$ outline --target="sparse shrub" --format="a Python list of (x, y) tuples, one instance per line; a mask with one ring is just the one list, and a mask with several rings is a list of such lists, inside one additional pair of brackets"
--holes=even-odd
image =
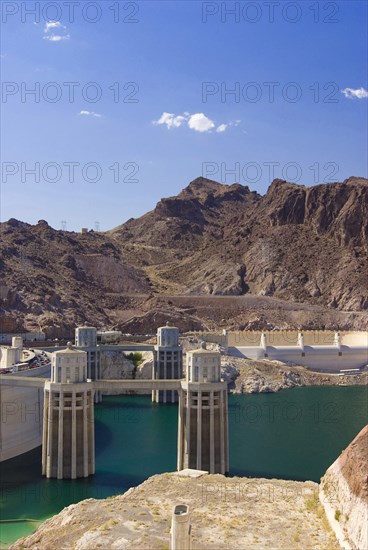
[(305, 506), (308, 511), (317, 511), (317, 509), (319, 505), (319, 500), (316, 499), (314, 495), (311, 495), (310, 497), (305, 500)]
[(138, 352), (133, 352), (127, 355), (126, 354), (126, 358), (133, 362), (134, 366), (137, 367), (143, 362), (143, 358), (142, 353)]

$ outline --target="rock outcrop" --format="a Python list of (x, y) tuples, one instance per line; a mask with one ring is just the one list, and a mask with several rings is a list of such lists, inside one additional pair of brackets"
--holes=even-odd
[(221, 360), (222, 366), (222, 376), (228, 383), (229, 390), (233, 393), (271, 393), (286, 389), (296, 387), (309, 386), (368, 385), (368, 372), (366, 371), (354, 375), (348, 374), (344, 376), (333, 374), (320, 373), (311, 371), (301, 366), (292, 366), (276, 361), (246, 359), (223, 355)]
[[(152, 353), (148, 352), (141, 352), (142, 360), (136, 365), (129, 357), (129, 355), (121, 351), (104, 351), (101, 355), (101, 379), (113, 379), (117, 380), (122, 379), (152, 379), (153, 365), (153, 360)], [(121, 390), (115, 390), (111, 389), (103, 392), (103, 395), (117, 395), (121, 394)], [(142, 390), (135, 391), (129, 391), (129, 394), (150, 394), (150, 391)]]
[(246, 550), (273, 548), (284, 550), (313, 548), (321, 550), (339, 550), (335, 538), (325, 519), (323, 511), (318, 499), (318, 484), (311, 482), (298, 482), (272, 479), (228, 478), (221, 475), (205, 475), (195, 478), (179, 476), (176, 472), (153, 476), (139, 486), (113, 498), (102, 500), (89, 499), (68, 507), (41, 525), (33, 535), (19, 540), (9, 550), (54, 550), (60, 546), (60, 540), (64, 550), (113, 549), (161, 550), (169, 547), (172, 507), (177, 504), (188, 504), (191, 510), (192, 540), (192, 549), (223, 550), (239, 548)]
[(362, 550), (368, 547), (368, 424), (359, 433), (349, 446), (344, 450), (340, 456), (330, 467), (321, 480), (320, 491), (320, 499), (325, 509), (327, 516), (342, 548), (351, 548), (355, 550)]

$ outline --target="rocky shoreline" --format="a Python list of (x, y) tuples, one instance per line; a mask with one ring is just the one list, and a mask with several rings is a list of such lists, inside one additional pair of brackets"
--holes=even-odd
[(318, 372), (309, 370), (301, 366), (290, 366), (277, 361), (266, 361), (237, 358), (232, 356), (222, 355), (222, 377), (229, 382), (229, 391), (236, 394), (245, 393), (267, 393), (274, 392), (295, 387), (310, 386), (339, 386), (368, 385), (368, 371), (366, 370), (356, 374), (343, 375)]
[[(246, 359), (229, 355), (221, 351), (222, 378), (228, 382), (229, 392), (234, 394), (247, 393), (270, 393), (296, 387), (311, 386), (341, 386), (368, 385), (368, 370), (363, 370), (359, 373), (342, 375), (319, 372), (310, 370), (302, 366), (291, 366), (279, 361)], [(103, 362), (101, 368), (102, 377), (108, 379), (144, 379), (151, 378), (153, 364), (152, 353), (143, 351), (141, 364), (137, 367), (121, 352), (110, 352)], [(181, 341), (184, 353), (199, 346), (198, 342), (190, 342), (184, 337)], [(208, 349), (220, 350), (219, 345), (208, 343)], [(111, 390), (105, 394), (113, 395), (120, 392)], [(135, 393), (143, 394), (148, 393), (144, 390)]]

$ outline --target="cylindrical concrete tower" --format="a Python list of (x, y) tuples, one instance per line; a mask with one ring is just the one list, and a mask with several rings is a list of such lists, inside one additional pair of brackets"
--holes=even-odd
[(219, 352), (206, 350), (204, 343), (201, 349), (187, 352), (187, 380), (181, 383), (179, 394), (178, 461), (177, 466), (178, 470), (189, 468), (224, 474), (229, 471), (228, 444), (228, 420), (227, 383), (221, 380), (221, 356)]
[[(93, 327), (84, 326), (75, 328), (75, 343), (76, 347), (80, 348), (87, 353), (87, 377), (93, 380), (99, 379), (101, 371), (100, 366), (100, 348), (97, 344), (97, 329)], [(102, 401), (102, 397), (101, 392), (95, 392), (95, 402), (99, 402)]]
[(52, 362), (51, 381), (45, 382), (44, 399), (44, 416), (42, 462), (42, 474), (49, 478), (55, 478), (59, 479), (87, 477), (95, 472), (94, 427), (94, 392), (91, 381), (87, 382), (87, 356), (86, 352), (74, 349), (69, 342), (67, 349), (52, 353)]
[[(167, 322), (166, 326), (158, 328), (157, 335), (157, 344), (155, 347), (155, 354), (153, 372), (153, 379), (180, 379), (183, 377), (182, 360), (182, 349), (179, 343), (179, 328), (170, 326)], [(177, 402), (178, 396), (176, 391), (166, 390), (152, 390), (152, 402), (172, 403)]]
[(19, 362), (19, 349), (8, 346), (2, 346), (1, 349), (0, 368), (7, 368), (12, 366)]
[(18, 348), (20, 351), (20, 353), (23, 349), (23, 338), (19, 336), (16, 336), (12, 337), (12, 347), (14, 348)]
[(341, 348), (341, 337), (339, 333), (340, 332), (335, 332), (334, 337), (334, 344), (339, 350), (340, 352)]
[(97, 329), (94, 327), (90, 327), (85, 326), (81, 327), (77, 327), (75, 331), (75, 345), (78, 347), (95, 347), (97, 344)]

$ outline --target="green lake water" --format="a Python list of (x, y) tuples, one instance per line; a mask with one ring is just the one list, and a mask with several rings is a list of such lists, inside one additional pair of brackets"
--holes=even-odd
[[(46, 480), (41, 474), (41, 448), (1, 464), (0, 540), (2, 549), (20, 537), (32, 533), (40, 522), (59, 512), (63, 507), (87, 498), (102, 498), (125, 491), (129, 488), (137, 485), (153, 474), (176, 470), (177, 420), (177, 406), (152, 404), (149, 396), (115, 396), (104, 398), (103, 403), (95, 406), (96, 462), (96, 474), (90, 478), (71, 481)], [(230, 475), (318, 481), (328, 467), (368, 421), (368, 387), (356, 386), (352, 387), (319, 387), (297, 388), (270, 394), (229, 395)], [(21, 520), (12, 523), (6, 520)]]

